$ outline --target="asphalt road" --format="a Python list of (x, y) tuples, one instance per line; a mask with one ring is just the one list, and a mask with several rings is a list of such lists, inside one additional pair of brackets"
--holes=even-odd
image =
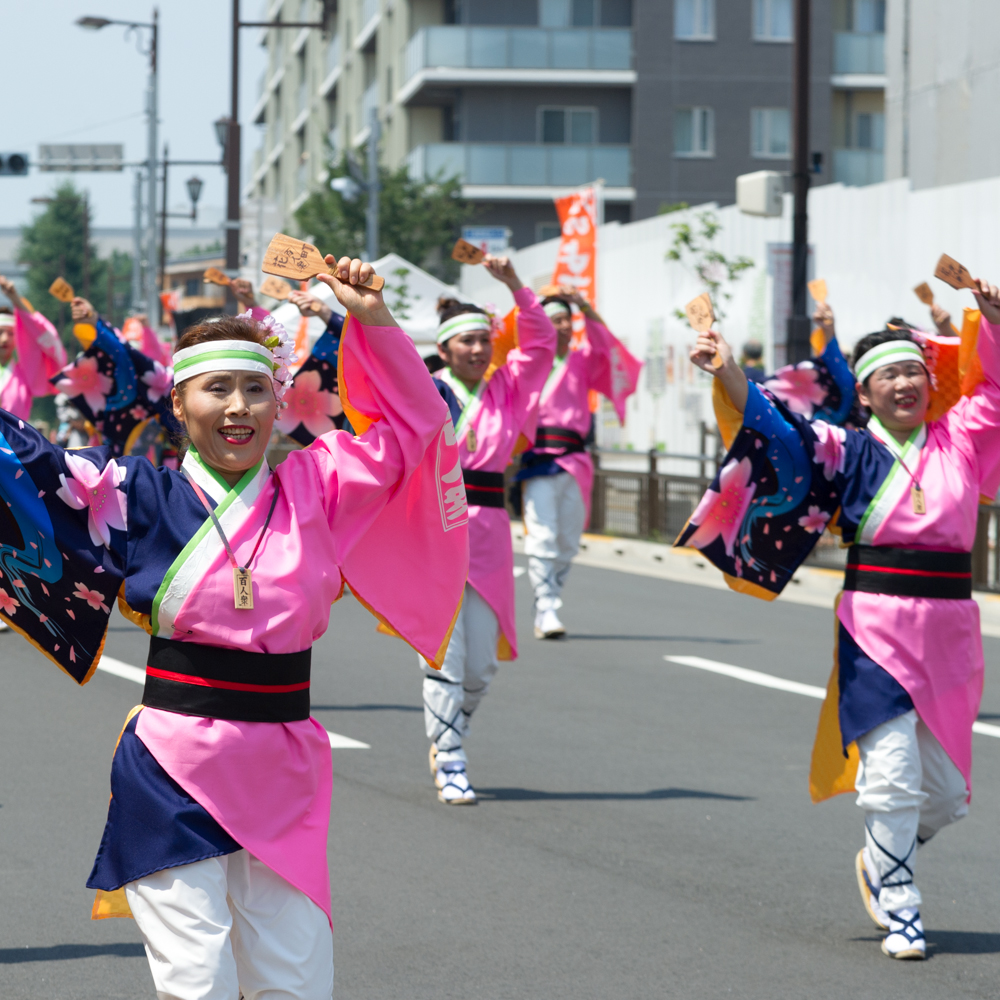
[[(566, 591), (569, 641), (543, 643), (530, 638), (530, 595), (526, 577), (517, 580), (523, 656), (502, 668), (476, 719), (468, 745), (471, 777), (483, 800), (476, 809), (440, 806), (428, 775), (416, 658), (402, 643), (374, 634), (374, 620), (349, 596), (338, 605), (314, 659), (314, 713), (329, 730), (370, 744), (370, 749), (333, 750), (335, 777), (330, 845), (338, 1000), (674, 998), (914, 998), (1000, 997), (1000, 739), (975, 735), (975, 795), (970, 816), (920, 851), (918, 867), (931, 960), (909, 966), (885, 959), (857, 895), (852, 865), (864, 828), (850, 795), (813, 807), (806, 772), (820, 702), (664, 661), (664, 655), (693, 655), (824, 686), (831, 661), (832, 613), (798, 604), (765, 605), (727, 592), (576, 566)], [(136, 928), (130, 920), (88, 921), (92, 895), (85, 886), (105, 818), (111, 752), (127, 711), (139, 700), (139, 685), (101, 672), (81, 691), (15, 636), (0, 635), (0, 754), (0, 999), (152, 998), (153, 990)], [(106, 652), (127, 664), (143, 664), (146, 637), (116, 616)], [(1000, 640), (988, 639), (984, 719), (1000, 720)]]

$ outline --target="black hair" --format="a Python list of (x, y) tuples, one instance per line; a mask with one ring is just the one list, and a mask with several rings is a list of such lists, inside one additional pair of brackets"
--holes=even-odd
[[(868, 334), (861, 338), (854, 347), (851, 358), (851, 370), (856, 370), (858, 362), (868, 351), (882, 344), (894, 341), (906, 341), (918, 343), (908, 326), (892, 329), (888, 328)], [(863, 384), (867, 387), (869, 375), (865, 380)], [(889, 322), (895, 327), (894, 321)]]
[(437, 309), (440, 324), (460, 315), (470, 313), (475, 313), (487, 315), (486, 310), (476, 305), (468, 303), (463, 303), (457, 299), (445, 296), (438, 298)]
[(752, 340), (745, 343), (742, 350), (743, 356), (750, 360), (760, 360), (763, 356), (763, 348), (759, 341)]

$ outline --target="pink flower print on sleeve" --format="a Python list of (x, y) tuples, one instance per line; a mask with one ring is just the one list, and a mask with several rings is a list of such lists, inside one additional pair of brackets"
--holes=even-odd
[(339, 399), (331, 392), (321, 390), (322, 379), (319, 371), (311, 370), (299, 373), (290, 387), (286, 390), (283, 398), (286, 408), (280, 411), (276, 424), (277, 429), (285, 434), (293, 431), (301, 424), (316, 438), (336, 428), (332, 418), (340, 412)]
[(95, 414), (105, 410), (107, 396), (111, 394), (113, 387), (113, 380), (99, 371), (97, 358), (82, 356), (62, 370), (62, 376), (56, 384), (57, 388), (71, 398), (82, 395), (87, 404)]
[(810, 363), (804, 363), (796, 367), (783, 369), (767, 382), (766, 387), (793, 412), (807, 417), (811, 416), (815, 407), (823, 403), (826, 394), (819, 381), (819, 373)]
[(810, 533), (822, 533), (825, 529), (831, 515), (815, 505), (810, 505), (807, 514), (802, 516), (798, 520), (798, 524)]
[(92, 609), (109, 613), (110, 610), (104, 602), (104, 595), (96, 590), (89, 589), (85, 584), (76, 581), (75, 585), (77, 589), (74, 591), (73, 596), (87, 602)]
[(156, 403), (170, 392), (173, 384), (173, 369), (165, 367), (158, 361), (154, 361), (154, 369), (143, 374), (140, 379), (147, 385), (147, 397), (151, 403)]
[(747, 509), (755, 493), (756, 485), (749, 482), (752, 472), (752, 466), (748, 457), (738, 461), (732, 460), (721, 471), (719, 492), (708, 489), (690, 519), (698, 528), (686, 542), (694, 548), (704, 549), (717, 538), (722, 537), (728, 557), (734, 556), (734, 544)]
[(72, 476), (69, 480), (61, 473), (59, 477), (62, 486), (55, 492), (68, 506), (79, 510), (88, 509), (88, 528), (93, 544), (110, 547), (110, 528), (126, 530), (126, 496), (116, 488), (125, 479), (125, 471), (113, 461), (109, 461), (102, 473), (95, 465), (84, 458), (67, 453), (64, 458)]
[(20, 602), (9, 595), (5, 589), (0, 588), (0, 611), (9, 616), (13, 615), (18, 607), (20, 607)]
[(812, 424), (812, 428), (818, 439), (814, 449), (814, 462), (823, 465), (824, 478), (829, 481), (833, 479), (834, 475), (844, 470), (846, 433), (842, 428), (830, 425), (823, 421), (817, 420)]

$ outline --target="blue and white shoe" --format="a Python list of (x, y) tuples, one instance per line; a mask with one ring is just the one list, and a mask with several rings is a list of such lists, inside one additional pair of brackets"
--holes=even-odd
[(876, 926), (885, 931), (889, 930), (889, 914), (880, 906), (878, 901), (881, 888), (881, 881), (873, 864), (867, 847), (858, 851), (855, 864), (857, 880), (863, 903), (866, 911)]
[(466, 774), (465, 763), (461, 761), (444, 763), (437, 771), (435, 777), (435, 783), (438, 789), (438, 798), (440, 802), (450, 805), (478, 805), (478, 800)]
[(918, 909), (912, 907), (889, 913), (889, 933), (883, 941), (881, 946), (884, 954), (894, 959), (907, 960), (922, 960), (926, 958), (926, 943), (923, 928)]

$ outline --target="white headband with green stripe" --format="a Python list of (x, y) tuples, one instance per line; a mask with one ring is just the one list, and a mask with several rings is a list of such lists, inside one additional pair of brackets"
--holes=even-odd
[(877, 369), (887, 365), (904, 361), (917, 361), (926, 368), (926, 363), (922, 350), (915, 342), (907, 340), (894, 340), (877, 345), (862, 355), (855, 364), (855, 379), (862, 384)]
[(543, 305), (543, 310), (550, 319), (554, 319), (561, 314), (571, 315), (571, 311), (568, 305), (560, 300), (554, 300)]
[(186, 380), (209, 372), (226, 371), (248, 371), (267, 375), (276, 381), (275, 374), (282, 365), (267, 346), (244, 340), (220, 340), (205, 342), (176, 352), (173, 357), (174, 385)]
[(453, 336), (476, 331), (491, 331), (491, 325), (490, 317), (482, 313), (462, 313), (446, 321), (439, 326), (436, 339), (438, 344), (442, 344)]

